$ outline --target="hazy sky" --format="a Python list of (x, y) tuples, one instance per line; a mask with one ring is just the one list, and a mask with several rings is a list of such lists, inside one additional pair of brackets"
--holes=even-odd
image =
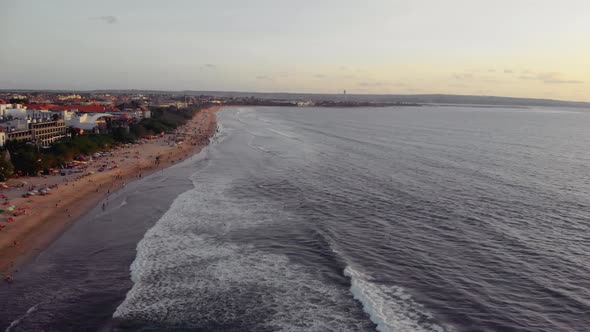
[(99, 0), (94, 1), (36, 0), (0, 0), (0, 88), (96, 89), (113, 88), (214, 90), (336, 93), (345, 89), (352, 93), (441, 93), (538, 97), (590, 101), (590, 0), (332, 0), (165, 0)]

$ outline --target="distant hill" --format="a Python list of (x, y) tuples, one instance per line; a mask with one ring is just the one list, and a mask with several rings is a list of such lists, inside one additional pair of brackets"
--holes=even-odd
[(57, 93), (61, 92), (94, 93), (128, 94), (130, 93), (153, 94), (186, 95), (192, 96), (201, 95), (220, 97), (229, 97), (240, 98), (253, 97), (261, 99), (295, 100), (330, 101), (345, 101), (343, 100), (362, 102), (389, 103), (403, 102), (407, 103), (430, 104), (454, 104), (477, 105), (500, 106), (524, 106), (566, 107), (585, 108), (590, 108), (590, 102), (565, 101), (548, 99), (520, 98), (509, 97), (462, 95), (430, 94), (402, 95), (380, 94), (317, 94), (295, 93), (272, 93), (250, 92), (212, 91), (194, 91), (190, 90), (180, 91), (148, 90), (133, 89), (119, 90), (96, 90), (82, 91), (60, 90), (9, 90), (5, 89), (0, 91), (21, 92), (52, 92)]
[(206, 91), (183, 91), (178, 93), (189, 95), (199, 95), (204, 94), (222, 97), (247, 97), (252, 96), (258, 98), (277, 99), (294, 100), (326, 100), (341, 101), (345, 100), (363, 102), (368, 102), (391, 103), (400, 102), (426, 104), (459, 104), (478, 105), (501, 106), (542, 106), (565, 107), (590, 108), (590, 102), (581, 102), (544, 99), (485, 96), (457, 95), (432, 94), (410, 95), (380, 95), (358, 94), (310, 94), (288, 93), (258, 93), (236, 92)]

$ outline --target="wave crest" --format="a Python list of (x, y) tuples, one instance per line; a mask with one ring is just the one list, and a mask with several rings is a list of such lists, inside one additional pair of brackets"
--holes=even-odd
[(435, 323), (432, 315), (425, 311), (423, 307), (412, 299), (411, 295), (406, 292), (402, 287), (394, 286), (390, 286), (373, 282), (373, 278), (348, 266), (344, 271), (344, 275), (350, 277), (351, 283), (351, 291), (355, 299), (362, 303), (364, 311), (369, 315), (371, 320), (377, 325), (377, 330), (383, 332), (397, 332), (402, 331), (425, 332), (443, 332), (446, 330)]

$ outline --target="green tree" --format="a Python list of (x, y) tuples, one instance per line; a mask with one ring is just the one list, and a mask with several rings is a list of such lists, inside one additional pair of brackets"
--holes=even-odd
[(14, 173), (14, 168), (11, 162), (8, 157), (9, 157), (9, 155), (7, 151), (2, 151), (0, 154), (0, 181), (5, 181), (9, 179)]
[(11, 104), (22, 103), (20, 104), (24, 103), (24, 104), (28, 103), (28, 99), (12, 98), (10, 98), (9, 101)]

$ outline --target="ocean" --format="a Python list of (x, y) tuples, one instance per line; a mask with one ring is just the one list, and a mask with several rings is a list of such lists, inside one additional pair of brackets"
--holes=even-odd
[(128, 185), (110, 198), (106, 211), (97, 208), (63, 234), (57, 241), (18, 273), (17, 282), (0, 286), (0, 327), (12, 331), (421, 331), (528, 331), (532, 332), (587, 331), (590, 324), (590, 110), (579, 109), (448, 106), (382, 108), (312, 108), (232, 107), (218, 113), (220, 131), (208, 148), (187, 161)]

